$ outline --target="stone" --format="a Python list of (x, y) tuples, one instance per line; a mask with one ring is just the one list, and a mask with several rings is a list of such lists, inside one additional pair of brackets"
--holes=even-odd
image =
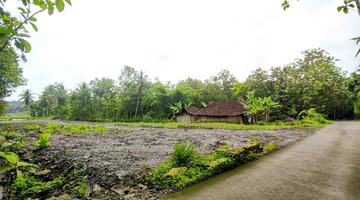
[(248, 144), (240, 147), (225, 149), (216, 149), (217, 152), (223, 152), (234, 155), (242, 154), (246, 154), (250, 151), (257, 152), (261, 152), (262, 150), (259, 143), (257, 142), (252, 142)]
[(220, 164), (225, 162), (228, 161), (228, 158), (221, 158), (214, 161), (211, 161), (211, 162), (206, 165), (209, 166), (213, 168)]
[(35, 173), (36, 176), (40, 176), (45, 175), (51, 172), (51, 170), (45, 170)]
[(166, 176), (172, 176), (172, 177), (182, 174), (184, 174), (186, 169), (184, 167), (180, 167), (178, 168), (174, 168), (170, 169), (168, 173), (167, 172)]
[(102, 187), (101, 187), (97, 184), (95, 184), (93, 188), (93, 192), (96, 193), (98, 193), (102, 191)]

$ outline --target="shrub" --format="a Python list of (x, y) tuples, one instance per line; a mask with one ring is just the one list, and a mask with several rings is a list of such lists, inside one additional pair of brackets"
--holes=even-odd
[(188, 141), (185, 141), (181, 144), (174, 143), (174, 149), (171, 153), (171, 160), (172, 162), (174, 167), (178, 167), (189, 166), (191, 165), (194, 159), (196, 154), (194, 145), (188, 144)]
[(257, 125), (265, 125), (265, 122), (263, 121), (259, 121), (258, 120)]

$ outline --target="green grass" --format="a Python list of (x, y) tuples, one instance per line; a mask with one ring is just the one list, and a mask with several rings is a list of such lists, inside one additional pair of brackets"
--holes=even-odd
[(216, 123), (179, 123), (175, 122), (161, 123), (147, 123), (143, 122), (131, 123), (114, 123), (120, 125), (136, 127), (145, 127), (168, 128), (174, 128), (205, 129), (221, 129), (244, 130), (265, 130), (284, 129), (297, 128), (316, 129), (322, 127), (326, 125), (317, 122), (311, 121), (312, 122), (306, 121), (299, 121), (293, 124), (286, 123), (282, 123), (274, 124), (276, 123), (271, 123), (264, 125), (250, 125), (238, 124)]
[(7, 113), (3, 116), (0, 117), (1, 118), (6, 119), (10, 119), (10, 118), (14, 119), (23, 118), (31, 118), (30, 114), (29, 114), (25, 112), (18, 113), (20, 112), (16, 113)]

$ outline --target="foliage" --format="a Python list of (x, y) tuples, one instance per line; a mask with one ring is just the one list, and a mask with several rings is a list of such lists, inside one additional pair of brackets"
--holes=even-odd
[(47, 129), (44, 133), (39, 136), (39, 139), (41, 140), (35, 141), (34, 140), (35, 147), (36, 145), (35, 150), (45, 148), (51, 146), (50, 142), (49, 142), (52, 136), (51, 132), (48, 130)]
[(30, 125), (25, 125), (24, 129), (25, 128), (27, 130), (37, 130), (42, 131), (42, 127), (40, 125), (34, 124), (28, 124)]
[(255, 138), (251, 136), (250, 137), (250, 142), (259, 142), (260, 141), (258, 137), (258, 136)]
[(300, 115), (303, 113), (307, 114), (306, 118), (305, 116), (305, 120), (309, 120), (317, 122), (323, 124), (328, 124), (332, 122), (330, 121), (325, 119), (325, 115), (320, 113), (317, 113), (315, 109), (313, 108), (310, 109), (306, 111), (306, 110), (300, 113), (299, 115)]
[(15, 195), (19, 197), (25, 197), (33, 194), (36, 193), (46, 192), (53, 189), (58, 188), (62, 185), (65, 178), (61, 175), (53, 180), (54, 181), (44, 182), (37, 182), (33, 176), (29, 176), (25, 175), (24, 176), (23, 178), (17, 178), (12, 186), (13, 188), (13, 192), (12, 190), (13, 195)]
[(89, 186), (88, 184), (84, 182), (82, 183), (83, 182), (78, 182), (79, 186), (76, 187), (71, 190), (74, 192), (74, 196), (79, 198), (83, 199), (92, 191), (87, 190)]
[(174, 149), (171, 153), (171, 162), (172, 162), (174, 167), (188, 167), (192, 165), (195, 155), (196, 155), (195, 146), (188, 143), (188, 141), (184, 141), (182, 144), (174, 143)]
[[(19, 65), (19, 58), (12, 46), (9, 46), (0, 51), (0, 101), (4, 99), (6, 97), (10, 96), (14, 89), (15, 88), (22, 85), (25, 85), (26, 81), (23, 76), (23, 70)], [(0, 33), (0, 41), (1, 39), (1, 31)], [(1, 30), (1, 26), (0, 24), (0, 28)]]
[[(0, 29), (0, 52), (9, 44), (13, 41), (16, 47), (23, 52), (27, 53), (31, 51), (31, 44), (22, 38), (29, 37), (28, 32), (24, 26), (30, 24), (35, 31), (39, 30), (35, 24), (36, 20), (35, 16), (43, 11), (48, 10), (48, 14), (51, 15), (54, 13), (55, 6), (60, 13), (64, 10), (65, 5), (63, 0), (58, 0), (54, 1), (50, 0), (23, 0), (21, 1), (23, 5), (20, 4), (18, 8), (20, 12), (20, 19), (12, 16), (4, 10), (6, 2), (6, 0), (0, 0), (1, 7), (0, 8), (0, 20), (1, 24)], [(71, 0), (64, 0), (70, 5), (71, 5)], [(33, 5), (30, 10), (30, 4)], [(34, 9), (36, 10), (34, 13)]]
[[(353, 109), (352, 105), (353, 98), (351, 93), (346, 87), (346, 85), (353, 86), (354, 83), (346, 79), (346, 73), (341, 71), (341, 69), (335, 66), (335, 58), (331, 56), (325, 51), (321, 49), (312, 49), (303, 52), (304, 58), (300, 59), (283, 67), (273, 67), (268, 72), (260, 69), (254, 70), (249, 76), (245, 82), (243, 88), (244, 91), (250, 91), (257, 90), (253, 98), (271, 97), (271, 102), (277, 102), (281, 107), (275, 106), (272, 110), (272, 116), (269, 114), (269, 121), (273, 121), (277, 119), (284, 119), (288, 116), (295, 118), (303, 110), (314, 108), (319, 112), (324, 114), (333, 119), (339, 119), (352, 116)], [(243, 98), (246, 99), (246, 95), (243, 94)]]
[(354, 103), (354, 113), (357, 119), (359, 119), (360, 117), (360, 92), (359, 90), (356, 101)]
[(175, 167), (172, 160), (170, 159), (165, 162), (160, 164), (158, 168), (152, 170), (148, 176), (146, 176), (144, 181), (148, 183), (149, 186), (154, 188), (161, 189), (166, 188), (172, 186), (182, 187), (190, 185), (201, 181), (217, 174), (234, 168), (239, 165), (250, 161), (257, 157), (257, 154), (253, 152), (249, 152), (248, 154), (235, 156), (231, 156), (225, 153), (216, 152), (206, 157), (200, 154), (195, 154), (192, 165), (189, 165), (180, 169), (178, 173), (171, 175), (167, 174), (171, 169)]
[(278, 145), (277, 144), (269, 143), (264, 147), (263, 151), (265, 152), (269, 152), (277, 148)]

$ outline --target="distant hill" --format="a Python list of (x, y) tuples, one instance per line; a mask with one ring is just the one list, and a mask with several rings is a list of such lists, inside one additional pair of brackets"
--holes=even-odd
[(21, 101), (9, 101), (5, 103), (8, 105), (8, 109), (10, 109), (5, 113), (11, 113), (22, 112), (22, 109), (24, 106)]
[(21, 103), (23, 102), (19, 101), (7, 101), (7, 105), (10, 106), (11, 105), (15, 105), (23, 107), (25, 105)]

